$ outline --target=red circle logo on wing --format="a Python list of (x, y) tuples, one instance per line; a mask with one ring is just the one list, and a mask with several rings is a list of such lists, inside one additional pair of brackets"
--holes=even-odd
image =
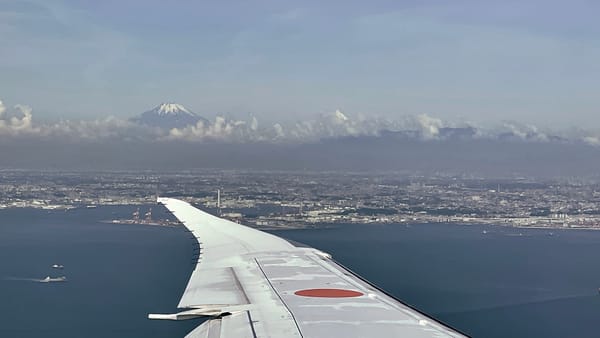
[(299, 296), (308, 297), (331, 298), (340, 298), (359, 297), (364, 295), (363, 293), (356, 291), (352, 290), (338, 289), (307, 289), (301, 290), (295, 292), (294, 294)]

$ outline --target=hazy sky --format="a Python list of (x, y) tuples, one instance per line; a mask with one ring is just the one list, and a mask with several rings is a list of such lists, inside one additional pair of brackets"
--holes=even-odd
[(391, 117), (423, 113), (450, 120), (466, 120), (489, 123), (508, 119), (550, 127), (599, 127), (600, 87), (600, 3), (596, 1), (509, 0), (385, 1), (161, 1), (157, 0), (131, 1), (114, 0), (32, 1), (0, 0), (0, 98), (8, 105), (23, 103), (33, 107), (37, 118), (79, 117), (85, 119), (106, 116), (128, 117), (149, 109), (163, 101), (177, 101), (199, 113), (210, 116), (218, 112), (251, 113), (278, 120), (296, 119), (340, 108), (350, 114), (360, 113)]

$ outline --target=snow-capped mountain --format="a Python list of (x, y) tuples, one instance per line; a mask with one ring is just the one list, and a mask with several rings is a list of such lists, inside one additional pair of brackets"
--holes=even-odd
[(201, 121), (208, 125), (209, 121), (186, 108), (183, 105), (175, 103), (163, 103), (150, 110), (145, 112), (138, 116), (132, 119), (132, 121), (149, 126), (162, 128), (163, 129), (182, 128), (188, 125), (195, 125), (200, 121)]

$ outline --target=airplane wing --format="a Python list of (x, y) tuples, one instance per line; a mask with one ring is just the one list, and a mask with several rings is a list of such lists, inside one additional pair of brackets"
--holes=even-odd
[(418, 338), (433, 337), (467, 337), (460, 333), (397, 300), (333, 260), (330, 255), (313, 248), (299, 247), (279, 237), (214, 216), (200, 210), (183, 201), (169, 198), (158, 198), (160, 202), (180, 220), (198, 241), (200, 249), (198, 261), (178, 306), (183, 311), (175, 314), (150, 314), (148, 318), (178, 320), (203, 317), (209, 318), (187, 335), (186, 338), (291, 337), (412, 337)]

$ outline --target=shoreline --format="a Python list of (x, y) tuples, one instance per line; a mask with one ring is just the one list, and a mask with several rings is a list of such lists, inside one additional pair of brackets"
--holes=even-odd
[[(273, 220), (272, 224), (256, 225), (254, 218), (250, 221), (241, 220), (241, 223), (255, 229), (271, 231), (284, 230), (315, 229), (322, 229), (338, 227), (347, 224), (358, 224), (366, 226), (373, 225), (408, 225), (433, 224), (443, 224), (464, 226), (483, 225), (498, 227), (521, 229), (551, 230), (579, 230), (600, 231), (600, 226), (583, 226), (575, 225), (571, 226), (555, 225), (546, 226), (540, 225), (516, 225), (512, 222), (507, 222), (510, 218), (502, 219), (483, 219), (471, 218), (452, 221), (447, 219), (441, 220), (437, 219), (412, 219), (408, 222), (406, 215), (401, 215), (403, 221), (394, 221), (388, 219), (384, 221), (367, 221), (363, 222), (338, 220), (334, 221), (313, 222), (305, 222), (301, 220), (297, 220), (297, 222), (285, 221), (280, 223), (281, 220)], [(82, 210), (96, 210), (101, 207), (130, 206), (129, 204), (110, 204), (108, 205), (97, 205), (97, 207), (91, 208), (84, 206), (62, 205), (61, 207), (43, 208), (36, 206), (1, 206), (0, 211), (19, 210), (27, 209), (44, 211), (49, 212), (55, 211), (60, 212), (77, 209)], [(128, 219), (105, 219), (100, 221), (101, 223), (130, 225), (135, 224), (168, 227), (178, 227), (178, 222), (163, 220), (154, 220), (148, 224), (143, 221), (138, 223)], [(262, 219), (263, 222), (270, 223), (268, 219)]]

